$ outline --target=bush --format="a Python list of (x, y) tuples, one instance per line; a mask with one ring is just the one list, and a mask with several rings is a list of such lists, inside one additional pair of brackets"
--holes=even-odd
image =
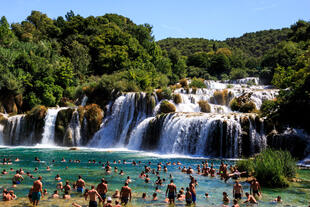
[[(288, 179), (296, 176), (297, 169), (296, 165), (296, 161), (291, 155), (288, 151), (282, 151), (267, 149), (262, 152), (252, 159), (243, 160), (237, 162), (238, 168), (240, 171), (245, 170), (250, 173), (251, 172), (261, 184), (261, 185), (271, 187), (288, 187), (289, 185)], [(253, 173), (252, 171), (253, 168)]]
[(176, 111), (176, 107), (171, 103), (167, 101), (162, 101), (160, 105), (160, 113), (169, 113), (174, 112)]
[(172, 92), (170, 88), (164, 87), (166, 88), (156, 90), (156, 93), (159, 100), (166, 99), (172, 99)]
[(216, 104), (223, 105), (227, 105), (230, 99), (232, 94), (229, 92), (227, 92), (229, 91), (225, 89), (221, 91), (215, 91), (214, 93), (212, 98), (211, 96), (211, 102)]
[(232, 80), (241, 79), (247, 77), (248, 75), (245, 69), (237, 68), (233, 68), (230, 73), (230, 77)]
[(179, 104), (182, 103), (182, 98), (180, 94), (175, 94), (174, 97), (174, 102), (175, 104)]
[(269, 115), (273, 112), (274, 112), (274, 111), (276, 107), (276, 101), (270, 100), (267, 100), (263, 101), (263, 102), (260, 109), (260, 113), (262, 117), (265, 117)]
[(191, 81), (190, 85), (188, 86), (192, 87), (201, 88), (206, 88), (206, 86), (203, 79), (199, 78), (195, 78), (195, 76)]
[(186, 78), (184, 78), (179, 81), (179, 82), (182, 87), (187, 87), (188, 86), (188, 82)]
[(254, 170), (253, 161), (249, 159), (241, 159), (243, 160), (238, 160), (236, 166), (237, 164), (238, 171), (240, 172), (244, 172), (246, 171), (248, 175), (253, 174), (254, 172)]
[(206, 113), (210, 113), (211, 112), (211, 108), (208, 102), (209, 101), (201, 100), (198, 102), (200, 109), (200, 111)]
[(230, 103), (230, 106), (231, 110), (236, 111), (238, 111), (244, 113), (250, 113), (255, 111), (256, 109), (256, 108), (255, 104), (251, 101), (243, 103), (244, 102), (240, 102), (236, 99), (238, 98), (234, 98)]
[(230, 108), (234, 111), (238, 111), (244, 113), (248, 113), (255, 112), (256, 110), (256, 106), (250, 98), (251, 98), (252, 93), (245, 93), (240, 96), (236, 98), (233, 99), (230, 103)]

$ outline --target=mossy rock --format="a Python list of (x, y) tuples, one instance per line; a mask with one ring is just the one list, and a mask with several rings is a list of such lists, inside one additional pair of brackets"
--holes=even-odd
[(173, 99), (175, 104), (179, 104), (182, 103), (182, 98), (180, 94), (175, 94)]
[(160, 105), (160, 113), (169, 113), (174, 112), (176, 111), (176, 107), (174, 106), (175, 105), (167, 101), (162, 101)]
[(162, 88), (164, 89), (160, 89), (156, 90), (156, 94), (159, 100), (168, 99), (172, 99), (172, 92), (170, 88)]
[(87, 121), (87, 132), (88, 136), (85, 138), (87, 139), (86, 142), (88, 142), (99, 129), (102, 122), (104, 112), (103, 111), (97, 104), (91, 104), (84, 107), (79, 107), (78, 110), (80, 116), (80, 120), (83, 120), (84, 118), (85, 117)]
[(233, 99), (230, 103), (230, 108), (234, 111), (238, 111), (244, 113), (248, 113), (255, 112), (257, 111), (256, 106), (253, 101), (252, 102), (250, 98), (252, 94), (253, 93), (247, 93)]
[(0, 114), (0, 123), (1, 125), (5, 125), (7, 123), (7, 119), (4, 115)]
[(184, 88), (188, 86), (188, 82), (186, 78), (184, 78), (179, 81), (179, 82), (182, 87), (184, 87)]
[(55, 126), (55, 142), (59, 144), (63, 144), (64, 142), (65, 134), (66, 136), (66, 131), (70, 123), (74, 109), (71, 108), (67, 108), (69, 109), (60, 110), (57, 115)]
[(25, 131), (26, 131), (25, 137), (27, 137), (32, 136), (33, 144), (40, 143), (42, 138), (43, 130), (44, 132), (45, 119), (47, 112), (48, 108), (42, 105), (39, 105), (34, 107), (29, 111), (27, 112), (25, 117), (26, 121)]
[(209, 103), (207, 102), (209, 101), (201, 100), (198, 102), (200, 109), (200, 111), (206, 113), (210, 113), (211, 111), (211, 107)]

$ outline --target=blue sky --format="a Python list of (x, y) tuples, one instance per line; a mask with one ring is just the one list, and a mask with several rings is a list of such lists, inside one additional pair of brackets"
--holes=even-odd
[(50, 18), (55, 18), (59, 16), (64, 16), (68, 11), (72, 10), (76, 13), (86, 17), (90, 15), (97, 16), (103, 15), (106, 13), (115, 13), (123, 15), (129, 18), (138, 24), (148, 23), (153, 26), (153, 33), (157, 41), (158, 40), (169, 37), (200, 37), (210, 39), (222, 40), (231, 37), (237, 37), (247, 32), (252, 32), (260, 30), (288, 27), (299, 19), (310, 20), (310, 0), (109, 0), (111, 1), (103, 0), (1, 0), (0, 12), (0, 16), (6, 16), (9, 22), (19, 22), (23, 20), (30, 14), (32, 10), (37, 10), (47, 14)]

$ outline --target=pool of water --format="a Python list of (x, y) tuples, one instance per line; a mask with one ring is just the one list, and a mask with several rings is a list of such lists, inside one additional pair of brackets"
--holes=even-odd
[[(171, 173), (178, 190), (182, 187), (186, 188), (190, 182), (189, 175), (183, 173), (177, 168), (185, 166), (196, 169), (197, 165), (207, 158), (178, 156), (174, 155), (160, 155), (149, 153), (133, 151), (129, 151), (124, 149), (110, 150), (99, 150), (82, 148), (78, 150), (68, 150), (68, 148), (34, 148), (20, 147), (16, 148), (0, 147), (0, 159), (7, 158), (14, 160), (17, 156), (21, 161), (15, 162), (11, 165), (0, 165), (0, 170), (6, 169), (10, 174), (0, 176), (0, 188), (12, 189), (11, 179), (14, 175), (16, 169), (23, 168), (25, 172), (29, 172), (36, 177), (43, 176), (43, 188), (47, 189), (50, 196), (56, 188), (57, 181), (53, 178), (59, 173), (64, 183), (67, 179), (72, 183), (76, 181), (78, 175), (81, 175), (86, 182), (87, 189), (92, 185), (97, 185), (103, 176), (107, 181), (109, 189), (108, 196), (112, 195), (116, 189), (121, 189), (127, 177), (130, 176), (133, 182), (128, 185), (132, 188), (134, 198), (129, 206), (166, 206), (164, 193), (169, 180), (169, 176)], [(263, 197), (259, 202), (259, 206), (308, 206), (310, 199), (310, 171), (306, 170), (299, 170), (299, 176), (304, 182), (294, 183), (287, 189), (263, 188)], [(232, 201), (232, 188), (235, 180), (229, 180), (226, 184), (218, 178), (205, 177), (200, 175), (194, 174), (195, 179), (198, 181), (197, 192), (197, 206), (222, 206), (222, 192), (226, 191)], [(155, 184), (156, 176), (150, 173), (151, 183), (146, 184), (143, 180), (139, 178), (139, 174), (150, 161), (151, 167), (156, 169), (157, 163), (178, 162), (182, 163), (180, 166), (176, 165), (169, 165), (167, 174), (161, 170), (160, 177), (166, 179), (166, 183), (159, 187), (162, 191), (158, 196), (158, 201), (151, 201), (152, 195), (155, 190)], [(13, 189), (18, 197), (16, 201), (6, 202), (0, 201), (0, 206), (27, 206), (29, 201), (25, 198), (34, 180), (24, 175), (25, 180), (19, 185)], [(77, 202), (86, 207), (87, 201), (83, 200), (78, 193), (72, 192), (72, 197), (68, 202), (61, 199), (54, 200), (45, 198), (40, 202), (41, 206), (71, 206), (71, 202)], [(118, 166), (119, 171), (122, 170), (126, 173), (122, 176), (117, 173), (106, 174), (99, 161), (103, 163), (110, 161), (112, 167)], [(271, 201), (279, 194), (283, 198), (283, 204), (273, 204)], [(126, 160), (127, 164), (113, 164), (113, 160)], [(241, 182), (245, 191), (249, 192), (249, 184), (245, 182)], [(221, 160), (210, 160), (208, 162), (214, 162), (217, 169)], [(131, 163), (134, 159), (136, 162), (141, 161), (141, 165), (133, 166)], [(144, 192), (148, 195), (146, 201), (142, 201), (141, 197)], [(81, 163), (71, 163), (67, 161), (72, 160), (81, 160)], [(177, 202), (177, 206), (185, 206), (185, 202)], [(224, 160), (229, 164), (234, 164), (234, 160)], [(42, 162), (36, 162), (33, 157), (38, 157)], [(203, 195), (207, 192), (210, 197), (206, 199)], [(66, 158), (67, 162), (61, 162), (62, 157)], [(89, 160), (96, 160), (96, 163), (89, 163)], [(51, 171), (46, 170), (46, 166), (50, 166)], [(40, 170), (33, 172), (36, 167)], [(11, 167), (15, 171), (10, 171)], [(54, 164), (51, 160), (55, 160)]]

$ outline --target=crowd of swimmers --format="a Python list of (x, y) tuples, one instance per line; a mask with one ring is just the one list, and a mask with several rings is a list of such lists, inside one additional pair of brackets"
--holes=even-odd
[[(168, 162), (164, 164), (160, 162), (155, 168), (151, 168), (151, 162), (148, 162), (148, 165), (144, 165), (143, 170), (139, 175), (139, 178), (144, 180), (145, 183), (152, 183), (149, 174), (154, 174), (157, 178), (154, 182), (156, 186), (154, 192), (151, 196), (153, 201), (158, 201), (158, 194), (162, 191), (158, 188), (168, 181), (160, 177), (161, 171), (168, 172), (168, 165), (179, 165), (178, 169), (182, 172), (189, 175), (190, 181), (186, 188), (182, 187), (177, 192), (177, 187), (173, 180), (172, 174), (169, 175), (170, 180), (165, 192), (166, 197), (165, 202), (173, 205), (176, 201), (183, 202), (188, 206), (196, 204), (197, 194), (196, 189), (199, 182), (195, 179), (194, 175), (215, 177), (219, 176), (222, 181), (227, 182), (230, 178), (235, 179), (232, 192), (233, 198), (231, 202), (227, 192), (223, 192), (223, 207), (232, 204), (233, 207), (238, 207), (240, 202), (245, 203), (257, 204), (262, 195), (260, 184), (256, 179), (252, 179), (250, 186), (250, 192), (244, 192), (243, 188), (238, 179), (247, 172), (239, 172), (237, 166), (229, 166), (222, 161), (218, 170), (215, 169), (214, 164), (204, 161), (196, 166), (196, 171), (191, 167), (181, 167), (181, 162)], [(108, 181), (103, 177), (97, 186), (92, 185), (90, 189), (86, 189), (86, 184), (81, 175), (79, 175), (76, 181), (71, 186), (69, 181), (66, 181), (64, 186), (61, 180), (60, 174), (56, 174), (55, 181), (57, 182), (56, 189), (50, 198), (57, 198), (70, 199), (73, 190), (81, 194), (85, 200), (89, 200), (89, 207), (94, 207), (98, 206), (97, 201), (105, 207), (119, 207), (125, 205), (132, 200), (132, 191), (129, 186), (132, 181), (128, 175), (120, 191), (116, 190), (111, 197), (107, 197), (108, 187)], [(25, 175), (34, 180), (33, 185), (30, 189), (28, 194), (29, 202), (36, 206), (38, 205), (41, 198), (48, 195), (47, 190), (43, 189), (42, 176), (36, 178), (28, 172), (25, 173), (23, 169), (15, 170), (15, 174), (12, 178), (12, 188), (14, 188), (22, 183)], [(98, 162), (108, 174), (115, 173), (122, 175), (126, 174), (123, 170), (119, 170), (116, 166), (113, 169), (109, 161), (105, 163)], [(3, 189), (3, 201), (9, 201), (17, 198), (13, 190)], [(11, 159), (3, 158), (2, 165), (8, 165), (12, 164)], [(127, 164), (126, 160), (120, 161), (113, 161), (113, 164)], [(143, 164), (139, 161), (132, 161), (131, 164), (135, 166)], [(279, 195), (273, 202), (281, 203), (282, 199)], [(147, 200), (147, 193), (142, 193), (142, 200)], [(80, 160), (69, 160), (68, 162), (80, 163)], [(71, 206), (78, 207), (82, 206), (75, 202)], [(8, 174), (5, 168), (0, 174)], [(89, 160), (88, 163), (96, 163), (96, 160)], [(35, 157), (35, 162), (40, 162), (39, 158)], [(45, 170), (50, 171), (51, 169), (48, 165)], [(206, 191), (205, 198), (209, 198), (209, 195)], [(63, 157), (60, 162), (67, 162)], [(115, 201), (115, 205), (112, 204), (112, 197)], [(59, 192), (63, 192), (63, 196), (59, 196)], [(11, 172), (14, 172), (13, 168), (9, 168)], [(16, 157), (15, 162), (20, 161)], [(245, 193), (245, 200), (242, 200)], [(36, 167), (35, 172), (39, 169)]]

